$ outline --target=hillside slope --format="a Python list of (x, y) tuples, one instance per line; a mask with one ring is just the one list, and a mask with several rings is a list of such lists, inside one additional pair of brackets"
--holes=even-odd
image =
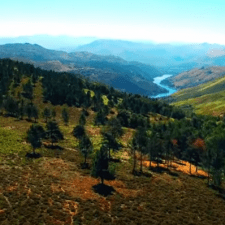
[(173, 102), (172, 105), (181, 106), (188, 106), (188, 105), (193, 107), (195, 112), (199, 114), (215, 115), (219, 115), (225, 111), (225, 77), (222, 77), (198, 86), (192, 88), (188, 88), (181, 90), (169, 97), (169, 99)]
[(192, 70), (181, 73), (175, 76), (171, 77), (166, 80), (162, 81), (162, 83), (172, 86), (178, 89), (180, 89), (192, 87), (197, 86), (200, 84), (205, 83), (209, 81), (211, 81), (217, 78), (222, 77), (225, 75), (225, 67), (214, 66), (212, 67), (203, 68), (205, 67), (200, 68), (196, 68)]
[(50, 50), (37, 45), (32, 45), (27, 43), (25, 44), (8, 44), (0, 46), (0, 58), (9, 58), (21, 61), (32, 63), (37, 67), (50, 70), (59, 71), (67, 71), (84, 75), (92, 79), (109, 84), (116, 88), (135, 93), (147, 95), (154, 95), (167, 92), (166, 90), (153, 83), (153, 78), (161, 75), (161, 72), (152, 66), (134, 62), (128, 62), (119, 57), (111, 56), (101, 56), (86, 52), (81, 52), (69, 53), (61, 51)]

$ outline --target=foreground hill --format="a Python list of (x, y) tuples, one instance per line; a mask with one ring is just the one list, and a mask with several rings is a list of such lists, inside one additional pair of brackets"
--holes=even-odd
[[(1, 189), (0, 198), (0, 224), (45, 224), (49, 225), (100, 224), (223, 224), (225, 217), (224, 191), (222, 163), (225, 156), (222, 151), (217, 151), (215, 142), (210, 142), (213, 147), (208, 148), (208, 139), (213, 141), (216, 133), (223, 133), (225, 124), (217, 118), (195, 116), (187, 119), (183, 111), (169, 105), (164, 102), (142, 96), (120, 92), (103, 84), (86, 80), (83, 76), (40, 70), (31, 65), (8, 60), (0, 60), (0, 156), (1, 160), (0, 167)], [(82, 146), (84, 137), (90, 139), (93, 148), (89, 153), (85, 165), (84, 158), (87, 149)], [(29, 135), (34, 127), (43, 132), (33, 140)], [(85, 133), (82, 138), (76, 134), (76, 127), (83, 127)], [(63, 134), (63, 139), (57, 139), (56, 127), (48, 126), (58, 124), (58, 130)], [(96, 171), (105, 179), (104, 184), (100, 184)], [(206, 146), (214, 156), (209, 160)], [(102, 153), (108, 156), (100, 160), (98, 156)], [(68, 120), (65, 120), (65, 111), (67, 112)], [(216, 141), (221, 144), (220, 140), (216, 135)], [(31, 113), (35, 108), (36, 114)], [(122, 131), (119, 136), (115, 134)]]
[(61, 51), (56, 51), (47, 49), (35, 44), (34, 45), (28, 44), (8, 44), (0, 46), (0, 58), (10, 58), (31, 63), (40, 68), (62, 72), (63, 71), (75, 73), (79, 73), (88, 77), (91, 79), (103, 82), (121, 90), (127, 91), (133, 93), (137, 93), (147, 95), (155, 95), (167, 92), (166, 90), (153, 83), (153, 78), (161, 75), (161, 73), (155, 68), (151, 66), (135, 62), (128, 62), (119, 57), (109, 56), (102, 56), (84, 52), (69, 53)]

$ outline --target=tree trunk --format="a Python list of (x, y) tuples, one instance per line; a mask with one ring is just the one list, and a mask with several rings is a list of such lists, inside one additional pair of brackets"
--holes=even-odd
[(198, 166), (196, 164), (196, 174), (198, 170)]
[(109, 156), (108, 155), (110, 161), (111, 158), (110, 149), (109, 147), (109, 152), (108, 150)]
[(143, 172), (142, 167), (142, 151), (141, 154), (141, 159), (140, 170), (141, 174)]
[(135, 173), (136, 167), (136, 154), (134, 153), (136, 153), (134, 149), (133, 151), (133, 161), (134, 159), (133, 166), (133, 171), (131, 172)]
[(150, 156), (150, 167), (149, 167), (151, 170), (151, 163), (152, 161)]
[(104, 180), (103, 176), (99, 177), (101, 178), (101, 184), (103, 185), (104, 184)]
[(210, 165), (208, 168), (208, 184), (209, 186), (210, 173)]
[(157, 152), (157, 167), (159, 167), (159, 154)]
[(35, 156), (35, 148), (33, 148), (33, 153)]

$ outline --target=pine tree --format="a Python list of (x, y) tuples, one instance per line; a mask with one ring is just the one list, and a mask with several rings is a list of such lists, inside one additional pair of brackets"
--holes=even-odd
[(38, 107), (37, 109), (36, 105), (33, 104), (32, 111), (32, 116), (34, 119), (36, 124), (38, 117), (39, 119), (38, 112)]
[(59, 140), (63, 140), (63, 135), (59, 128), (57, 123), (54, 121), (49, 121), (46, 126), (47, 130), (46, 131), (46, 137), (50, 139), (51, 139), (52, 146), (53, 148), (53, 143), (59, 142), (57, 141)]
[(86, 120), (85, 116), (82, 112), (79, 119), (79, 124), (83, 126), (85, 125), (86, 121)]
[(114, 151), (119, 149), (119, 144), (116, 139), (114, 135), (113, 136), (112, 132), (108, 131), (102, 131), (102, 133), (104, 140), (104, 144), (107, 146), (108, 150), (108, 157), (110, 161), (111, 157), (111, 153), (110, 155), (111, 149)]
[(23, 99), (20, 101), (19, 108), (19, 116), (22, 121), (23, 119), (23, 118), (25, 110), (24, 104), (24, 100)]
[(77, 125), (73, 130), (73, 134), (76, 138), (80, 139), (84, 136), (85, 136), (86, 133), (84, 127), (81, 125)]
[(87, 161), (87, 156), (92, 152), (93, 148), (93, 146), (90, 139), (87, 135), (85, 135), (80, 139), (79, 144), (79, 148), (81, 152), (84, 156), (84, 163), (85, 167), (87, 166), (86, 159)]
[(51, 112), (53, 119), (54, 121), (56, 117), (56, 111), (54, 107)]
[(26, 114), (28, 118), (29, 122), (30, 120), (31, 122), (32, 116), (33, 107), (31, 103), (28, 103), (25, 108)]
[[(221, 185), (223, 172), (224, 172), (225, 164), (225, 134), (220, 131), (217, 133), (215, 133), (210, 137), (206, 140), (206, 143), (208, 154), (206, 155), (208, 159), (207, 160), (209, 164), (209, 169), (210, 167), (212, 168), (212, 172), (214, 185), (219, 186)], [(210, 156), (210, 160), (209, 158)]]
[(96, 126), (97, 124), (99, 126), (100, 125), (104, 125), (106, 121), (106, 119), (105, 115), (101, 109), (99, 112), (97, 112), (94, 122)]
[(33, 148), (33, 154), (36, 154), (35, 151), (36, 148), (40, 148), (42, 144), (42, 142), (41, 141), (44, 136), (44, 132), (45, 134), (43, 127), (40, 125), (35, 125), (33, 123), (27, 133), (27, 139), (31, 144)]
[(69, 116), (68, 111), (66, 108), (63, 108), (62, 113), (62, 117), (65, 124), (66, 125), (68, 125), (69, 120)]
[(108, 166), (109, 166), (108, 162), (107, 151), (107, 147), (103, 145), (102, 145), (99, 151), (97, 151), (94, 160), (92, 172), (92, 175), (97, 178), (100, 177), (101, 179), (101, 183), (103, 186), (104, 182), (104, 179), (106, 179), (109, 172), (108, 171)]
[(51, 118), (51, 114), (50, 109), (46, 107), (43, 112), (43, 116), (45, 119), (46, 124), (47, 123), (49, 118)]
[(30, 79), (29, 79), (27, 83), (23, 85), (23, 93), (24, 97), (25, 97), (31, 100), (32, 102), (33, 96), (33, 87), (31, 82)]
[(16, 116), (18, 114), (19, 110), (19, 106), (17, 101), (13, 97), (9, 96), (5, 98), (3, 102), (3, 105), (8, 115), (9, 114), (11, 116)]

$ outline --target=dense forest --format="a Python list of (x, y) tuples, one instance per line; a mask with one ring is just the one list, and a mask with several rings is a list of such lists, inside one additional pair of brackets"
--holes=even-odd
[[(115, 179), (117, 173), (112, 163), (119, 161), (113, 153), (126, 147), (120, 140), (126, 129), (134, 130), (132, 138), (126, 144), (132, 157), (130, 173), (137, 176), (143, 175), (143, 164), (144, 158), (150, 160), (149, 168), (155, 171), (160, 171), (162, 162), (166, 165), (167, 169), (171, 168), (172, 163), (178, 160), (183, 160), (190, 163), (190, 174), (192, 174), (191, 165), (195, 165), (196, 171), (200, 168), (208, 172), (208, 185), (221, 189), (223, 184), (225, 164), (225, 121), (223, 117), (197, 115), (191, 111), (172, 106), (161, 100), (153, 99), (141, 95), (122, 92), (103, 84), (96, 82), (92, 82), (80, 75), (42, 70), (31, 65), (3, 58), (0, 62), (0, 108), (2, 117), (11, 117), (21, 121), (26, 120), (31, 124), (26, 134), (26, 140), (31, 144), (33, 152), (25, 155), (30, 158), (38, 158), (42, 156), (36, 151), (44, 144), (46, 148), (55, 149), (60, 148), (59, 141), (66, 138), (58, 123), (55, 110), (46, 105), (50, 104), (55, 107), (62, 105), (61, 118), (66, 128), (69, 124), (72, 107), (80, 109), (81, 113), (77, 123), (73, 128), (72, 134), (78, 141), (78, 148), (83, 156), (82, 169), (90, 169), (90, 175), (101, 178), (101, 185), (96, 188), (98, 192), (107, 192), (107, 187), (103, 181)], [(100, 147), (96, 149), (85, 127), (90, 113), (94, 115), (92, 123), (93, 129), (100, 130), (101, 140)], [(42, 85), (43, 103), (47, 106), (42, 108), (33, 100), (37, 97), (33, 92), (39, 81)], [(151, 118), (153, 114), (158, 116), (154, 122)], [(151, 167), (153, 162), (157, 164), (156, 168)], [(40, 121), (43, 117), (45, 126)], [(21, 87), (19, 92), (16, 87)]]

